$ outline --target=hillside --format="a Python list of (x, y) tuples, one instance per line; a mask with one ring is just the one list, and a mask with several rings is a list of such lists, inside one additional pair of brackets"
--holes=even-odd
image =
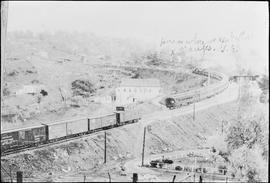
[[(56, 180), (61, 177), (74, 174), (73, 179), (79, 181), (82, 176), (81, 173), (87, 170), (88, 177), (92, 176), (91, 172), (100, 177), (106, 177), (106, 171), (100, 170), (103, 162), (104, 134), (101, 132), (86, 138), (44, 149), (18, 155), (8, 159), (3, 158), (2, 162), (5, 166), (12, 162), (16, 165), (20, 165), (20, 169), (24, 172), (25, 180), (45, 181), (46, 180)], [(156, 154), (164, 152), (169, 152), (177, 150), (204, 147), (206, 137), (212, 135), (217, 129), (220, 130), (221, 120), (230, 120), (236, 118), (236, 103), (222, 104), (219, 108), (213, 107), (208, 110), (199, 112), (197, 120), (194, 123), (190, 114), (164, 121), (158, 121), (148, 126), (147, 130), (146, 147), (146, 154)], [(108, 153), (108, 162), (113, 165), (106, 168), (113, 167), (117, 164), (124, 162), (137, 156), (137, 152), (141, 152), (141, 149), (134, 149), (134, 144), (137, 140), (143, 138), (137, 136), (137, 131), (141, 128), (137, 123), (123, 127), (107, 131)], [(120, 170), (117, 166), (110, 171), (113, 176), (119, 178)], [(41, 173), (43, 172), (51, 172), (49, 173)], [(130, 178), (125, 177), (126, 180)], [(33, 178), (40, 177), (39, 179)]]
[[(42, 33), (34, 36), (29, 32), (14, 32), (8, 34), (7, 49), (7, 60), (5, 64), (4, 87), (4, 92), (2, 110), (2, 129), (8, 129), (36, 124), (40, 121), (47, 121), (65, 119), (77, 116), (86, 116), (99, 113), (106, 113), (114, 110), (114, 105), (100, 103), (98, 99), (104, 97), (114, 95), (115, 89), (123, 78), (132, 78), (136, 75), (140, 78), (151, 78), (155, 77), (160, 79), (165, 93), (178, 92), (196, 87), (206, 80), (202, 77), (185, 73), (180, 73), (176, 75), (174, 73), (158, 71), (148, 71), (147, 69), (135, 70), (116, 68), (110, 68), (105, 65), (123, 62), (129, 64), (138, 62), (143, 64), (144, 56), (146, 50), (138, 43), (119, 39), (99, 37), (91, 34), (59, 33), (52, 34), (46, 33)], [(134, 59), (134, 55), (137, 55), (138, 59)], [(111, 49), (112, 48), (111, 52), (106, 52)], [(111, 45), (107, 44), (111, 41)], [(162, 60), (165, 64), (166, 60)], [(41, 89), (44, 93), (40, 93)]]

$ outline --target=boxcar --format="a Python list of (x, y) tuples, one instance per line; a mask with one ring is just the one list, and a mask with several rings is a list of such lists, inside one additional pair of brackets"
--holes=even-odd
[(123, 112), (120, 112), (120, 123), (129, 122), (137, 122), (141, 117), (140, 113), (137, 111), (127, 111)]
[(49, 140), (65, 137), (67, 134), (67, 123), (64, 121), (57, 121), (59, 122), (50, 123), (46, 123), (46, 124), (48, 127), (49, 134), (48, 137)]
[(48, 130), (47, 126), (42, 125), (38, 125), (38, 126), (22, 128), (12, 130), (4, 131), (1, 134), (1, 151), (5, 151), (7, 149), (12, 149), (25, 146), (28, 146), (32, 144), (44, 142), (48, 140)]
[(111, 126), (116, 124), (116, 114), (114, 113), (110, 113), (112, 114), (109, 114), (101, 116), (95, 116), (88, 119), (88, 131), (106, 127)]
[(66, 122), (67, 124), (67, 135), (71, 135), (80, 133), (85, 132), (89, 131), (88, 130), (88, 125), (87, 118), (81, 118), (77, 119), (74, 119)]

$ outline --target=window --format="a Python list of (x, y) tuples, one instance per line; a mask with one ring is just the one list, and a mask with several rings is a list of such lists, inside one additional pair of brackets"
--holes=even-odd
[(124, 87), (123, 91), (126, 92), (126, 89)]
[(129, 92), (131, 92), (131, 89), (129, 89)]
[(134, 92), (136, 92), (136, 88), (134, 88)]

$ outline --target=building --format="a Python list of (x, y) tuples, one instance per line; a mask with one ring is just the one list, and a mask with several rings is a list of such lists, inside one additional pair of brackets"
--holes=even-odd
[(121, 82), (120, 86), (116, 89), (116, 99), (117, 103), (123, 104), (134, 103), (132, 102), (142, 101), (157, 97), (161, 92), (161, 88), (160, 81), (157, 79), (123, 79)]
[(43, 88), (44, 90), (45, 88), (45, 86), (43, 85), (24, 85), (22, 88), (16, 91), (16, 95), (29, 94), (36, 94), (41, 92)]

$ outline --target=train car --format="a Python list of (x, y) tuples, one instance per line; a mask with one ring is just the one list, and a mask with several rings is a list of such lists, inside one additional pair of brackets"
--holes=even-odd
[(49, 140), (53, 140), (61, 138), (64, 138), (68, 136), (75, 135), (88, 131), (88, 125), (87, 118), (85, 117), (83, 118), (78, 118), (70, 120), (59, 121), (52, 123), (48, 123), (44, 124), (47, 125), (49, 130), (48, 137)]
[(127, 123), (133, 123), (137, 122), (141, 119), (141, 115), (139, 111), (131, 110), (133, 111), (127, 111), (118, 113), (120, 114), (120, 124)]
[(46, 142), (48, 139), (48, 127), (44, 125), (36, 125), (38, 126), (22, 128), (5, 131), (4, 130), (1, 134), (1, 152), (4, 152), (9, 149), (14, 149), (22, 147), (26, 147), (40, 143)]
[(100, 116), (96, 116), (88, 118), (88, 131), (104, 128), (110, 127), (115, 125), (117, 124), (116, 115), (115, 113), (112, 113), (108, 114)]
[(89, 131), (88, 130), (88, 122), (86, 117), (84, 118), (80, 118), (71, 120), (66, 122), (67, 126), (66, 128), (67, 130), (66, 134), (69, 135), (79, 134), (85, 132)]
[(57, 121), (59, 122), (49, 123), (44, 124), (48, 126), (49, 135), (48, 133), (48, 139), (51, 140), (52, 140), (65, 137), (67, 136), (67, 123), (64, 121)]
[(180, 97), (176, 97), (174, 98), (176, 102), (176, 105), (178, 105), (182, 106), (190, 104), (194, 102), (198, 102), (200, 99), (200, 94), (197, 92), (193, 92), (189, 94), (187, 94), (185, 95)]

